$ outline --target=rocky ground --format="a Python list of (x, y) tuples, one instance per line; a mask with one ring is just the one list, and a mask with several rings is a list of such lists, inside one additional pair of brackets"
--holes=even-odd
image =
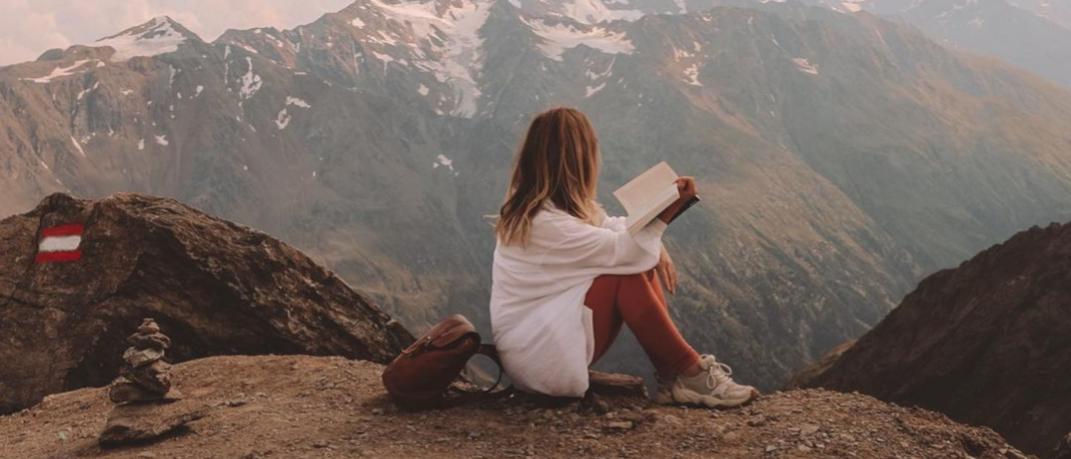
[(280, 356), (228, 356), (197, 360), (174, 366), (173, 380), (187, 398), (176, 403), (204, 411), (204, 416), (187, 424), (186, 428), (154, 443), (101, 450), (96, 439), (112, 406), (104, 389), (85, 389), (49, 396), (38, 406), (0, 418), (0, 457), (24, 459), (78, 457), (138, 458), (445, 457), (784, 457), (936, 458), (943, 457), (1022, 457), (990, 429), (961, 426), (934, 412), (890, 405), (862, 395), (815, 390), (800, 390), (770, 394), (742, 409), (723, 411), (676, 407), (656, 407), (637, 397), (606, 396), (592, 400), (551, 402), (518, 395), (468, 402), (448, 409), (420, 412), (399, 411), (386, 397), (379, 380), (382, 365), (336, 357)]

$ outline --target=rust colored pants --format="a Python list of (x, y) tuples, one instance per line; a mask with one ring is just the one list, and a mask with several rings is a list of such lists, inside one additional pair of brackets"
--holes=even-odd
[(595, 343), (593, 363), (603, 356), (618, 334), (623, 323), (628, 325), (652, 362), (661, 378), (673, 377), (699, 361), (699, 356), (684, 339), (673, 322), (668, 310), (656, 272), (652, 270), (644, 273), (628, 275), (604, 275), (597, 277), (586, 295), (584, 304), (593, 311), (593, 324)]

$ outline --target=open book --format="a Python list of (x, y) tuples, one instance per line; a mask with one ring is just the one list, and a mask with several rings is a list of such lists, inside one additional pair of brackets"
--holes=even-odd
[[(679, 177), (667, 163), (663, 161), (649, 169), (633, 179), (613, 193), (625, 209), (628, 215), (626, 220), (629, 233), (634, 234), (650, 224), (664, 210), (676, 201), (680, 196), (675, 180)], [(696, 197), (681, 208), (671, 221), (700, 199)]]

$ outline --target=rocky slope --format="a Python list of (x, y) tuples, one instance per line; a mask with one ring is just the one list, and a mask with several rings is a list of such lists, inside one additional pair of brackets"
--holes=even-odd
[(1033, 228), (983, 252), (957, 268), (939, 272), (925, 279), (886, 319), (825, 367), (800, 378), (801, 385), (864, 392), (882, 399), (923, 406), (946, 413), (963, 422), (990, 426), (1024, 449), (1040, 453), (1050, 452), (1071, 428), (1071, 329), (1071, 223), (1043, 228)]
[(939, 458), (1014, 458), (1023, 456), (989, 429), (962, 426), (932, 412), (882, 403), (870, 397), (815, 390), (784, 392), (763, 397), (749, 407), (732, 411), (650, 406), (643, 398), (604, 397), (592, 402), (540, 402), (520, 396), (467, 403), (440, 411), (400, 412), (387, 400), (379, 381), (380, 365), (334, 357), (271, 356), (263, 357), (227, 357), (196, 360), (174, 366), (175, 385), (190, 396), (181, 403), (204, 405), (204, 417), (188, 423), (187, 430), (151, 444), (101, 450), (96, 441), (110, 407), (102, 389), (87, 389), (50, 396), (41, 405), (0, 419), (0, 458), (86, 457), (133, 458), (268, 457), (442, 457), (446, 458), (533, 457), (563, 458), (580, 457), (749, 457), (849, 458), (926, 457)]
[[(875, 324), (922, 274), (949, 265), (1025, 226), (1071, 217), (1071, 145), (1061, 121), (1071, 116), (1071, 94), (1015, 69), (948, 51), (906, 26), (789, 3), (685, 12), (665, 1), (634, 15), (626, 5), (563, 1), (440, 0), (423, 2), (360, 2), (296, 29), (231, 31), (209, 44), (164, 17), (100, 43), (47, 52), (38, 61), (0, 69), (0, 173), (9, 191), (0, 197), (0, 213), (22, 211), (53, 190), (94, 197), (125, 189), (164, 195), (278, 236), (339, 273), (410, 327), (421, 327), (449, 312), (465, 312), (485, 327), (492, 237), (483, 215), (496, 212), (514, 149), (531, 113), (554, 104), (576, 105), (590, 114), (600, 132), (604, 154), (603, 199), (614, 210), (610, 190), (661, 159), (699, 178), (705, 201), (671, 228), (667, 243), (681, 269), (684, 283), (673, 308), (689, 340), (737, 366), (743, 380), (774, 388), (798, 365)], [(614, 353), (616, 363), (643, 361), (633, 346)]]
[[(62, 194), (51, 195), (32, 211), (0, 220), (0, 337), (0, 414), (20, 409), (39, 401), (46, 394), (109, 382), (117, 376), (126, 338), (143, 317), (155, 318), (176, 343), (167, 353), (172, 362), (219, 354), (301, 353), (344, 356), (387, 362), (414, 339), (408, 332), (360, 294), (354, 292), (341, 279), (291, 247), (263, 233), (215, 218), (168, 199), (123, 193), (99, 201), (78, 200)], [(78, 231), (53, 234), (55, 229), (81, 224)], [(57, 255), (77, 254), (77, 261), (64, 261)]]

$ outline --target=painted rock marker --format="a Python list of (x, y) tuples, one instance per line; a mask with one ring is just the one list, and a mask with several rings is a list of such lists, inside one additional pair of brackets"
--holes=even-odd
[(85, 225), (79, 224), (69, 224), (46, 228), (42, 230), (37, 254), (35, 259), (36, 263), (63, 262), (78, 261), (81, 257), (80, 246)]

